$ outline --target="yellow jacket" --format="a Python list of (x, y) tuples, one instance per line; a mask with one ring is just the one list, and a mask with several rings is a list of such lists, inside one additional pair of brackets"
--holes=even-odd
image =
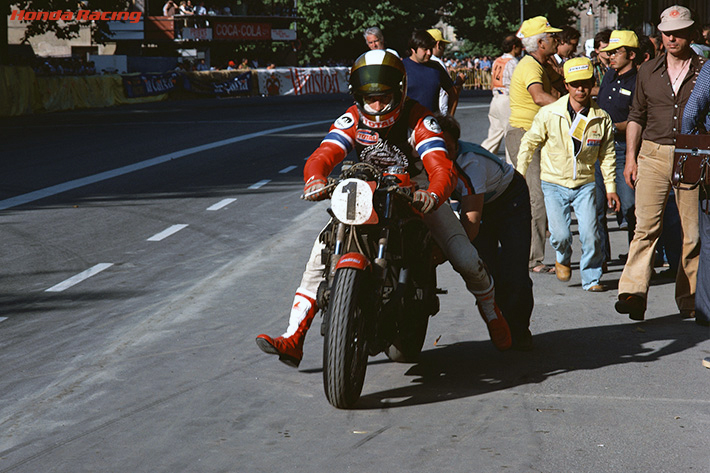
[(567, 109), (569, 96), (565, 95), (553, 103), (542, 107), (534, 118), (532, 126), (523, 136), (517, 158), (517, 170), (524, 175), (532, 159), (534, 151), (541, 146), (541, 180), (569, 188), (575, 188), (595, 181), (595, 162), (599, 159), (603, 178), (607, 193), (616, 192), (615, 175), (615, 152), (612, 122), (608, 114), (604, 111), (592, 100), (590, 104), (586, 125), (583, 131), (581, 148), (575, 157), (573, 140), (569, 132), (572, 123)]

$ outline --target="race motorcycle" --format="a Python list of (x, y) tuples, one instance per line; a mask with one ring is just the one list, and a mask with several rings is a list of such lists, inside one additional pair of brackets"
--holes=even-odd
[(423, 346), (429, 318), (438, 312), (439, 304), (434, 260), (432, 254), (434, 242), (420, 215), (411, 206), (414, 187), (403, 168), (393, 167), (384, 172), (370, 164), (345, 162), (340, 177), (327, 186), (331, 194), (330, 223), (319, 237), (326, 247), (322, 257), (325, 264), (325, 277), (318, 290), (317, 302), (324, 315), (320, 333), (324, 336), (323, 375), (325, 393), (329, 403), (338, 408), (350, 408), (358, 401), (363, 387), (368, 357), (384, 352), (393, 361), (408, 362), (416, 360)]

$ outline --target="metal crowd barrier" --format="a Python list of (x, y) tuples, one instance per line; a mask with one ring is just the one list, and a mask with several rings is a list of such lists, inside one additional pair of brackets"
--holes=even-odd
[(489, 90), (491, 87), (491, 72), (477, 69), (459, 68), (449, 71), (453, 81), (459, 73), (463, 73), (466, 77), (465, 81), (463, 85), (464, 89), (478, 89)]

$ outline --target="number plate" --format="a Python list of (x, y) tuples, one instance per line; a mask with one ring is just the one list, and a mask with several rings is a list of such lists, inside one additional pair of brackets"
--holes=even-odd
[(377, 223), (377, 216), (373, 209), (373, 192), (375, 187), (375, 183), (366, 182), (359, 179), (349, 178), (339, 183), (331, 197), (331, 207), (333, 212), (337, 219), (343, 223), (350, 225), (359, 225), (367, 223)]

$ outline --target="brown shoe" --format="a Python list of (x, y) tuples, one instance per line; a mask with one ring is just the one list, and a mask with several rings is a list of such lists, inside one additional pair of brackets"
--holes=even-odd
[(565, 282), (569, 281), (571, 277), (571, 267), (564, 265), (560, 263), (556, 262), (555, 265), (555, 273), (559, 281)]
[(599, 284), (597, 284), (585, 289), (589, 292), (604, 292), (607, 290), (606, 289), (603, 285)]
[(615, 310), (620, 313), (624, 314), (628, 314), (630, 319), (638, 321), (642, 321), (645, 317), (646, 301), (640, 296), (629, 294), (621, 294), (615, 305)]
[(694, 318), (696, 317), (696, 313), (695, 310), (689, 309), (682, 309), (681, 308), (680, 313), (681, 318), (687, 319)]

